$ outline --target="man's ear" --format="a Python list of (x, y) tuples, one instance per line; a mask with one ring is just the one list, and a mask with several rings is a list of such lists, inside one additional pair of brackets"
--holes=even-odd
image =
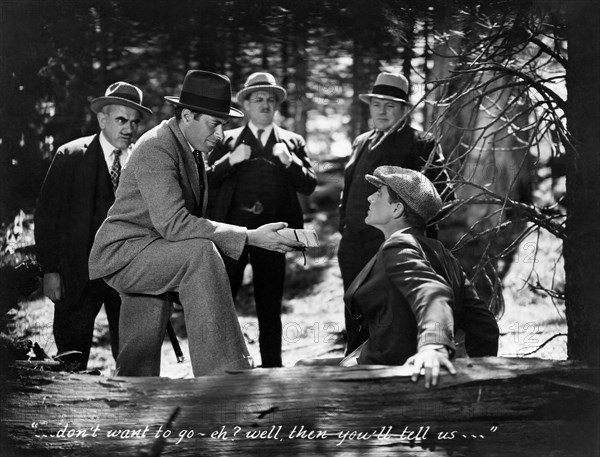
[(100, 111), (97, 114), (97, 119), (101, 130), (103, 130), (105, 128), (106, 124), (106, 119), (107, 115), (104, 112)]
[(403, 216), (404, 211), (404, 207), (402, 203), (400, 202), (395, 202), (395, 206), (396, 205), (393, 211), (393, 215), (394, 219), (398, 219)]

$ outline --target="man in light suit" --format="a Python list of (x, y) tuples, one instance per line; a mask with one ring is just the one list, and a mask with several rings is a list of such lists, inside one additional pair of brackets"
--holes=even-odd
[(35, 217), (35, 232), (37, 256), (44, 272), (43, 281), (44, 294), (55, 303), (53, 329), (58, 352), (79, 351), (82, 356), (71, 356), (64, 359), (75, 369), (85, 369), (88, 362), (95, 320), (103, 303), (108, 317), (113, 357), (117, 356), (120, 299), (118, 293), (102, 280), (88, 280), (88, 257), (95, 234), (113, 201), (121, 170), (127, 161), (130, 153), (130, 146), (136, 135), (141, 115), (151, 114), (151, 110), (142, 105), (142, 91), (127, 82), (117, 82), (108, 87), (104, 96), (92, 99), (91, 110), (96, 113), (101, 132), (95, 135), (77, 139), (60, 147), (54, 157), (41, 190)]
[[(278, 85), (271, 74), (259, 72), (249, 76), (236, 98), (250, 116), (247, 125), (225, 132), (223, 141), (219, 142), (209, 157), (211, 190), (216, 194), (209, 206), (209, 213), (215, 220), (243, 226), (252, 229), (269, 222), (283, 221), (293, 228), (303, 228), (303, 216), (297, 193), (309, 195), (316, 187), (316, 176), (308, 159), (305, 140), (299, 135), (279, 127), (273, 123), (274, 113), (287, 96), (286, 90)], [(254, 292), (259, 328), (259, 341), (262, 367), (281, 367), (282, 326), (281, 317), (285, 270), (285, 254), (247, 245), (239, 259), (224, 258), (234, 300), (241, 286), (245, 268), (248, 262), (252, 265)]]
[(195, 376), (221, 372), (226, 369), (247, 368), (252, 365), (236, 315), (221, 254), (238, 258), (247, 244), (283, 252), (302, 247), (301, 243), (290, 241), (277, 233), (286, 223), (273, 223), (251, 230), (241, 227), (212, 221), (204, 217), (207, 195), (205, 156), (223, 136), (223, 126), (229, 118), (242, 117), (243, 113), (231, 108), (231, 84), (226, 76), (194, 69), (186, 74), (180, 97), (164, 97), (175, 106), (175, 116), (152, 129), (140, 138), (123, 173), (115, 202), (97, 234), (89, 259), (90, 278), (102, 278), (122, 295), (120, 343), (116, 374), (127, 376), (155, 376), (160, 374), (160, 349), (172, 307), (167, 295), (177, 292), (184, 311), (192, 368)]
[(370, 338), (357, 350), (358, 364), (400, 365), (406, 363), (413, 365), (413, 380), (416, 380), (422, 368), (426, 369), (425, 386), (436, 385), (441, 366), (455, 373), (449, 357), (455, 352), (454, 339), (455, 331), (459, 329), (465, 333), (466, 354), (472, 357), (497, 355), (499, 331), (493, 315), (478, 296), (455, 257), (438, 241), (425, 236), (426, 223), (437, 215), (442, 207), (442, 201), (432, 182), (419, 172), (401, 167), (381, 166), (365, 178), (378, 189), (368, 198), (369, 206), (365, 223), (381, 231), (385, 239), (376, 254), (359, 273), (347, 290), (344, 300), (349, 313), (360, 327), (366, 327)]
[[(433, 140), (410, 126), (409, 82), (402, 74), (384, 73), (379, 74), (370, 93), (358, 95), (361, 101), (368, 103), (374, 129), (359, 135), (353, 143), (351, 156), (344, 172), (344, 186), (340, 206), (340, 223), (339, 230), (342, 235), (338, 252), (338, 260), (345, 291), (370, 258), (376, 253), (383, 240), (382, 233), (364, 222), (368, 205), (367, 198), (371, 192), (370, 186), (364, 179), (365, 174), (371, 174), (378, 166), (391, 165), (421, 171), (428, 165), (424, 172), (426, 176), (436, 184), (444, 199), (449, 199), (451, 192), (450, 188), (442, 184), (450, 179), (443, 167), (443, 158), (434, 148)], [(346, 354), (350, 353), (363, 342), (367, 335), (359, 332), (352, 318), (346, 312), (345, 323), (347, 338)], [(433, 235), (435, 231), (429, 230), (428, 235)]]

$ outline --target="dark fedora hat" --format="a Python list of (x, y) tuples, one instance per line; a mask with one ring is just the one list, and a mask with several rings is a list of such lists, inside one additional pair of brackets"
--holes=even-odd
[(408, 103), (408, 80), (401, 74), (383, 72), (378, 75), (371, 93), (365, 94), (359, 94), (359, 98), (364, 102), (369, 103), (372, 98), (375, 98), (394, 101), (404, 103)]
[(179, 97), (169, 96), (164, 97), (167, 101), (181, 107), (195, 111), (221, 117), (229, 117), (238, 118), (243, 117), (243, 113), (237, 109), (231, 108), (231, 86), (230, 81), (226, 76), (207, 71), (197, 70), (191, 70), (186, 74), (180, 96)]
[(90, 104), (91, 108), (94, 113), (98, 113), (105, 105), (122, 105), (139, 111), (144, 114), (152, 114), (152, 111), (148, 108), (142, 105), (143, 95), (141, 90), (137, 87), (126, 82), (119, 81), (112, 84), (107, 88), (104, 96), (98, 97), (92, 100)]

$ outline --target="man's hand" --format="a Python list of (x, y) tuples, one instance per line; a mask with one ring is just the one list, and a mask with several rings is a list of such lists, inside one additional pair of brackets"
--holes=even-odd
[(251, 147), (246, 144), (240, 144), (234, 151), (230, 153), (229, 157), (229, 161), (230, 165), (234, 165), (242, 162), (250, 158), (251, 154)]
[(456, 375), (456, 370), (450, 360), (448, 351), (445, 347), (438, 345), (424, 345), (418, 353), (412, 356), (406, 361), (405, 365), (413, 365), (413, 373), (410, 380), (417, 382), (422, 369), (425, 369), (425, 387), (437, 386), (441, 366), (445, 367), (452, 375)]
[(248, 230), (248, 244), (266, 249), (284, 253), (297, 249), (303, 249), (306, 247), (302, 243), (287, 238), (279, 234), (277, 231), (287, 227), (288, 224), (281, 222), (263, 225), (253, 230)]
[(43, 277), (43, 289), (44, 295), (54, 302), (61, 301), (64, 297), (64, 285), (61, 277), (59, 273), (46, 273)]
[(282, 164), (287, 168), (291, 164), (292, 160), (292, 156), (287, 147), (285, 143), (276, 143), (273, 148), (273, 155), (279, 158)]

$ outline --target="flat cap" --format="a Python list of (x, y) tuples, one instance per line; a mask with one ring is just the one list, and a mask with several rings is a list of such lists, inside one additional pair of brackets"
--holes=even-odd
[(374, 170), (373, 176), (368, 174), (365, 177), (368, 182), (378, 187), (386, 185), (401, 198), (403, 202), (426, 221), (430, 220), (442, 209), (443, 203), (440, 196), (432, 182), (423, 174), (414, 170), (395, 166), (381, 166)]

